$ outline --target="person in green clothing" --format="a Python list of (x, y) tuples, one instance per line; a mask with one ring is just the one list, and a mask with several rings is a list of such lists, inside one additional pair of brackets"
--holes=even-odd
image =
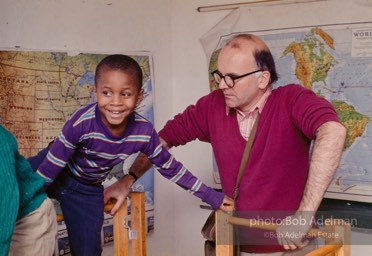
[(0, 174), (1, 172), (0, 185), (1, 196), (0, 205), (0, 256), (13, 255), (27, 255), (50, 256), (54, 254), (57, 230), (56, 214), (52, 203), (43, 190), (44, 179), (34, 172), (29, 163), (23, 156), (19, 154), (16, 140), (14, 136), (2, 126), (0, 124), (0, 136), (1, 140), (0, 147)]

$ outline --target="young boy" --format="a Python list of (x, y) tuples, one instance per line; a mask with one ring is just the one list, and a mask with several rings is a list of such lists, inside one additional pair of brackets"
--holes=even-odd
[(0, 221), (1, 225), (0, 232), (0, 255), (31, 255), (50, 256), (54, 254), (57, 230), (56, 216), (53, 204), (47, 197), (45, 193), (41, 190), (45, 181), (32, 170), (31, 166), (23, 156), (19, 154), (16, 140), (12, 134), (0, 125), (0, 136), (1, 140), (0, 147), (0, 174), (1, 172), (0, 185), (1, 196), (0, 205)]
[(125, 55), (111, 55), (104, 58), (96, 67), (94, 92), (97, 102), (85, 106), (77, 110), (66, 123), (51, 147), (45, 159), (36, 171), (45, 178), (47, 184), (52, 184), (49, 189), (50, 194), (60, 202), (68, 232), (72, 255), (89, 256), (100, 255), (102, 251), (100, 233), (103, 222), (103, 188), (102, 183), (112, 168), (132, 154), (140, 151), (147, 155), (158, 171), (164, 176), (209, 204), (215, 209), (221, 208), (222, 203), (231, 204), (230, 199), (206, 186), (195, 177), (165, 149), (161, 145), (159, 138), (151, 123), (135, 112), (135, 108), (143, 96), (142, 83), (142, 71), (137, 62)]

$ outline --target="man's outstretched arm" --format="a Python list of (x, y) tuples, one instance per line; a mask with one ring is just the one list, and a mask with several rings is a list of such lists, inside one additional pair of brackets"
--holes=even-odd
[[(128, 195), (131, 187), (136, 180), (133, 176), (139, 178), (148, 170), (151, 168), (152, 164), (146, 155), (142, 153), (140, 153), (130, 168), (129, 171), (135, 175), (124, 175), (121, 179), (105, 189), (104, 192), (104, 204), (108, 203), (111, 199), (115, 199), (116, 202), (110, 213), (113, 216), (124, 202)], [(163, 146), (167, 148), (167, 144), (160, 136), (160, 141)]]

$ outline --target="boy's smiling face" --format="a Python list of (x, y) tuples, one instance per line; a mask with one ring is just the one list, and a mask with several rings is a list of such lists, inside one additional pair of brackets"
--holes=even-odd
[(117, 70), (104, 70), (102, 73), (94, 88), (94, 93), (96, 98), (101, 119), (107, 128), (111, 131), (113, 135), (118, 136), (122, 135), (124, 133), (126, 126), (128, 117), (133, 113), (137, 104), (142, 99), (143, 91), (139, 89), (133, 76), (129, 73)]

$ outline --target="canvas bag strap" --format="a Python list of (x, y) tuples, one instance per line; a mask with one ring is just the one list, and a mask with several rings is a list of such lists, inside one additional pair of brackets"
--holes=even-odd
[(249, 137), (245, 147), (244, 152), (242, 157), (238, 174), (237, 179), (234, 190), (233, 199), (235, 203), (237, 199), (239, 194), (239, 188), (242, 177), (247, 163), (252, 146), (256, 133), (258, 124), (260, 117), (259, 112), (257, 112), (257, 116), (253, 126)]

